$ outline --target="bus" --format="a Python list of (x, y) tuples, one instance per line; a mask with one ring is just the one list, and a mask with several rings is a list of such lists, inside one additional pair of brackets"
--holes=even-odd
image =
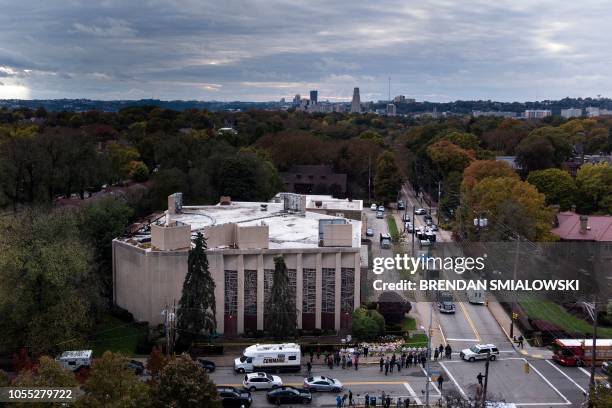
[[(592, 361), (592, 339), (556, 339), (553, 343), (553, 359), (563, 366), (590, 366)], [(596, 339), (596, 357), (595, 364), (600, 365), (605, 361), (612, 359), (612, 339)]]

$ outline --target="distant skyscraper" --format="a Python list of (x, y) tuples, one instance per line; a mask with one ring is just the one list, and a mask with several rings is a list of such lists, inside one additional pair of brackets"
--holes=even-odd
[(301, 96), (298, 94), (297, 93), (293, 99), (293, 105), (298, 106), (300, 105), (301, 101)]
[(314, 105), (316, 105), (318, 101), (318, 91), (316, 90), (311, 90), (310, 93), (310, 103)]
[(360, 88), (356, 87), (354, 89), (352, 101), (351, 106), (351, 113), (361, 113), (361, 106), (359, 89)]

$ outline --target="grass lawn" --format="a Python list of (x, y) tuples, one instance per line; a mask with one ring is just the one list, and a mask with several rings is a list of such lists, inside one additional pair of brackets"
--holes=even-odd
[(391, 236), (393, 242), (398, 242), (399, 240), (399, 232), (396, 223), (395, 218), (390, 213), (386, 218), (388, 226), (389, 233)]
[(424, 334), (420, 333), (418, 334), (414, 334), (411, 338), (407, 339), (405, 344), (406, 346), (417, 347), (426, 347), (427, 345), (427, 336)]
[(416, 329), (416, 321), (414, 318), (410, 317), (406, 317), (402, 323), (402, 331), (404, 332), (411, 331)]
[[(569, 332), (588, 333), (592, 333), (592, 326), (590, 322), (578, 318), (564, 310), (558, 305), (552, 302), (530, 298), (520, 302), (520, 305), (530, 318), (544, 320), (554, 324), (564, 329)], [(599, 326), (598, 329), (598, 337), (603, 338), (612, 338), (612, 328)]]
[(136, 348), (139, 332), (139, 328), (133, 323), (127, 323), (110, 315), (105, 315), (93, 331), (97, 334), (89, 346), (93, 349), (94, 357), (99, 357), (104, 351), (109, 350), (115, 352), (120, 352), (128, 356), (133, 356), (136, 352)]

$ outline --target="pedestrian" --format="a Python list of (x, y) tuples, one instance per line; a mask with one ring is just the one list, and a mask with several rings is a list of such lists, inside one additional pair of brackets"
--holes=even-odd
[(413, 357), (412, 352), (408, 354), (407, 359), (407, 363), (406, 361), (407, 367), (408, 368), (410, 368), (411, 364), (412, 366), (412, 361)]
[(364, 358), (367, 358), (368, 356), (369, 349), (368, 346), (364, 346), (363, 350), (364, 354)]
[(438, 348), (439, 353), (440, 357), (444, 352), (444, 347), (441, 343)]
[(370, 401), (369, 394), (366, 393), (364, 399), (365, 397), (365, 408), (369, 408), (370, 406)]
[(359, 356), (357, 353), (354, 358), (354, 362), (355, 370), (358, 370), (359, 360)]
[(341, 362), (342, 369), (346, 369), (346, 364), (347, 360), (345, 355), (342, 355)]
[(406, 365), (406, 353), (404, 353), (406, 352), (402, 353), (401, 357), (400, 361), (401, 359), (401, 367), (405, 367)]
[(425, 354), (422, 354), (421, 357), (421, 364), (424, 370), (426, 364), (427, 358)]
[(522, 335), (520, 335), (518, 339), (518, 342), (521, 349), (525, 348), (524, 347), (524, 339)]
[(483, 379), (484, 377), (480, 371), (476, 377), (479, 385), (483, 385)]
[(337, 395), (336, 398), (336, 406), (337, 408), (341, 408), (342, 406), (342, 397), (339, 395)]
[(387, 376), (389, 371), (389, 367), (390, 363), (389, 364), (389, 360), (388, 357), (384, 364), (385, 372), (385, 376)]
[(307, 366), (306, 364), (307, 369), (307, 373), (309, 377), (311, 376), (312, 368), (312, 364), (311, 362), (307, 362)]
[(398, 397), (397, 400), (396, 404), (396, 408), (403, 408), (403, 406), (402, 401), (400, 397)]
[(342, 397), (342, 406), (345, 406), (346, 402), (347, 398), (348, 400), (348, 395), (345, 393)]
[(353, 394), (351, 390), (349, 389), (348, 397), (349, 405), (348, 405), (349, 407), (354, 406), (353, 399)]
[(379, 361), (380, 371), (381, 372), (383, 371), (384, 363), (384, 358), (381, 356)]
[(445, 351), (446, 357), (448, 359), (452, 359), (452, 346), (451, 348), (450, 344), (447, 344)]
[(312, 349), (311, 348), (309, 353), (310, 357), (310, 362), (312, 363), (313, 361), (314, 353)]
[(320, 347), (318, 344), (316, 350), (317, 359), (320, 359), (321, 352), (320, 351)]
[(391, 399), (389, 395), (387, 395), (386, 400), (386, 408), (390, 408), (391, 403)]
[(398, 373), (401, 372), (401, 362), (399, 361), (398, 360), (396, 364), (397, 364)]
[(395, 366), (396, 358), (395, 354), (393, 354), (390, 361), (390, 371), (392, 374), (393, 370), (394, 366)]
[(333, 358), (330, 354), (328, 357), (328, 365), (329, 369), (333, 369), (334, 362), (333, 364)]
[(442, 391), (442, 390), (444, 379), (442, 375), (443, 374), (440, 374), (437, 379), (439, 390)]
[(404, 404), (404, 408), (409, 408), (410, 404), (410, 399), (408, 398), (406, 398)]
[(438, 358), (440, 353), (439, 350), (440, 349), (435, 349), (434, 354), (434, 359), (436, 362)]
[(334, 357), (335, 362), (337, 367), (340, 366), (341, 359), (340, 354), (337, 350)]

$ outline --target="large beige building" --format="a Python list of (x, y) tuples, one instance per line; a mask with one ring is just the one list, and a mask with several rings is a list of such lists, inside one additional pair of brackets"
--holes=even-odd
[(352, 310), (360, 304), (361, 258), (361, 223), (362, 201), (334, 199), (328, 196), (310, 196), (282, 193), (269, 203), (233, 202), (226, 200), (215, 206), (181, 206), (181, 194), (170, 195), (168, 210), (165, 215), (133, 236), (118, 238), (113, 241), (113, 270), (114, 300), (117, 305), (130, 311), (136, 319), (156, 324), (161, 322), (164, 307), (179, 301), (187, 268), (187, 259), (192, 238), (199, 230), (207, 239), (209, 268), (215, 284), (217, 331), (230, 336), (248, 331), (264, 330), (266, 303), (273, 283), (274, 257), (283, 256), (288, 269), (291, 284), (289, 296), (295, 299), (298, 329), (340, 329), (349, 327)]

